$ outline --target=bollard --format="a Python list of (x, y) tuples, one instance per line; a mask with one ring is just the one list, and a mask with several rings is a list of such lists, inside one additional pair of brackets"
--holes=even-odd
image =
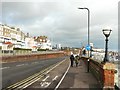
[(89, 65), (90, 67), (89, 62), (90, 62), (88, 57), (87, 63), (88, 61), (88, 66), (87, 71), (89, 74)]

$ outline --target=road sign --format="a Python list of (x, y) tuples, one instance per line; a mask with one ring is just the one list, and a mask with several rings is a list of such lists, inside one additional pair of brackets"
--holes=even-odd
[(91, 48), (90, 44), (89, 46), (88, 44), (86, 47), (86, 50), (90, 50)]

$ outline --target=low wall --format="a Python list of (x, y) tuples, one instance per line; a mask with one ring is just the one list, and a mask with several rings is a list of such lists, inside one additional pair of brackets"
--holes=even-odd
[[(114, 88), (114, 82), (115, 68), (113, 63), (106, 63), (102, 64), (95, 61), (91, 59), (89, 61), (89, 68), (91, 73), (92, 71), (92, 73), (96, 78), (100, 84), (101, 88), (112, 88), (110, 90)], [(82, 59), (88, 68), (88, 58), (82, 57)]]
[(60, 57), (64, 56), (64, 53), (49, 53), (45, 54), (35, 54), (27, 55), (23, 55), (9, 56), (3, 56), (2, 58), (2, 62), (17, 62), (22, 61), (35, 60), (43, 59), (54, 58)]

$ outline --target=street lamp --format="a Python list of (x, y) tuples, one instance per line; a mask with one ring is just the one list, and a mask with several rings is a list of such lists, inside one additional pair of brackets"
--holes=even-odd
[(104, 63), (109, 61), (108, 56), (108, 38), (110, 35), (112, 30), (110, 29), (103, 29), (103, 34), (105, 35), (106, 39), (105, 38), (106, 43), (105, 46), (105, 56), (103, 61)]
[[(88, 46), (90, 46), (90, 40), (89, 42), (90, 36), (89, 38), (90, 34), (90, 10), (88, 8), (84, 7), (85, 8), (77, 8), (80, 9), (86, 9), (88, 12)], [(90, 54), (89, 53), (89, 49), (88, 51), (88, 70), (87, 70), (89, 73), (89, 58)]]
[(85, 7), (86, 8), (77, 8), (80, 9), (86, 9), (88, 12), (88, 46), (90, 44), (89, 40), (90, 36), (89, 38), (90, 34), (89, 32), (90, 30), (90, 10), (89, 9)]

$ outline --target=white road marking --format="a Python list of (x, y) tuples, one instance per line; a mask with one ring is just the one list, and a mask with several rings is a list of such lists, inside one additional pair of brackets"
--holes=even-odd
[(44, 82), (39, 84), (41, 84), (41, 87), (47, 88), (51, 83), (52, 82)]
[(50, 76), (49, 75), (44, 79), (41, 81), (46, 81)]
[(26, 64), (20, 64), (18, 65), (15, 66), (18, 67), (25, 65)]
[[(25, 65), (29, 65), (27, 64), (18, 64), (20, 65), (16, 65), (16, 67), (19, 67)], [(0, 67), (1, 71), (3, 69), (7, 69), (11, 67), (2, 67), (1, 69)]]
[[(24, 88), (25, 89), (26, 88), (40, 79), (41, 78), (39, 78), (35, 80), (26, 85), (21, 86), (18, 88)], [(49, 70), (48, 71), (47, 73), (43, 73), (45, 74), (49, 73), (49, 72), (58, 66), (66, 60), (66, 59), (60, 62), (59, 63)], [(50, 81), (47, 86), (46, 84), (46, 88), (47, 87), (52, 83)], [(40, 83), (41, 86), (43, 83)]]
[(11, 67), (2, 67), (4, 68), (0, 68), (0, 69), (4, 70), (2, 69), (7, 69)]
[(41, 81), (40, 85), (41, 87), (43, 83)]
[(45, 83), (41, 83), (43, 82), (40, 83), (41, 87), (43, 87)]
[[(44, 74), (47, 74), (55, 68), (65, 61), (66, 59), (62, 61), (49, 70)], [(51, 83), (52, 82), (48, 83), (45, 87), (45, 88), (49, 86)]]
[[(42, 81), (40, 84), (42, 88), (44, 86), (46, 88), (53, 82), (46, 82), (42, 83)], [(62, 61), (49, 70), (44, 74), (47, 74), (52, 70), (58, 66), (66, 60), (66, 59)], [(54, 77), (52, 81), (57, 79), (58, 76), (55, 76), (55, 79)]]
[(51, 83), (52, 82), (46, 82), (46, 85), (43, 87), (47, 88)]
[(56, 76), (51, 80), (53, 81), (57, 80), (58, 76)]
[(68, 71), (70, 68), (70, 62), (69, 65), (66, 71), (60, 81), (57, 85), (54, 90), (57, 90), (60, 85), (68, 72)]

